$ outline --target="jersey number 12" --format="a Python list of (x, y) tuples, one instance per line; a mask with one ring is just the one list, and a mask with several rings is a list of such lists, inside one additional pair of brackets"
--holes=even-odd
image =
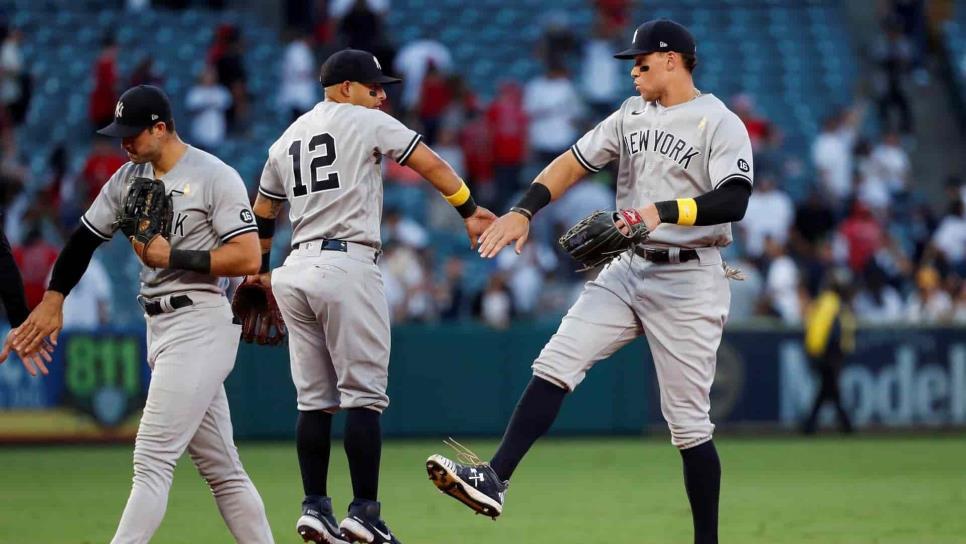
[[(322, 179), (320, 169), (331, 166), (336, 159), (336, 151), (334, 139), (329, 132), (313, 136), (308, 142), (308, 152), (312, 159), (309, 166), (311, 174), (311, 193), (340, 188), (338, 171), (329, 172), (327, 176)], [(301, 167), (302, 147), (302, 140), (294, 140), (287, 151), (292, 158), (293, 173), (295, 182), (293, 193), (293, 197), (305, 196), (309, 191), (302, 179)], [(318, 154), (314, 153), (319, 150)]]

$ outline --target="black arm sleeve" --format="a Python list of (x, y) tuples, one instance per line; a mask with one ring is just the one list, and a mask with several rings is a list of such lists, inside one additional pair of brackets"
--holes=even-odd
[(82, 224), (76, 228), (58, 257), (54, 265), (48, 289), (62, 293), (66, 297), (74, 286), (78, 283), (89, 265), (93, 253), (103, 240)]
[[(746, 179), (734, 177), (723, 181), (718, 188), (694, 198), (698, 210), (694, 226), (705, 226), (740, 221), (744, 216), (752, 190), (751, 186)], [(676, 224), (678, 220), (678, 203), (674, 200), (659, 202), (655, 204), (662, 222)]]
[(16, 327), (23, 323), (29, 313), (26, 303), (22, 278), (13, 256), (11, 247), (0, 226), (0, 296), (12, 327)]

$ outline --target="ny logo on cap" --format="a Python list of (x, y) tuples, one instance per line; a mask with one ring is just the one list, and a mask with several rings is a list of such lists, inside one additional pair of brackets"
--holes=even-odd
[(637, 40), (639, 29), (638, 29), (636, 30), (635, 31), (632, 39), (632, 43), (637, 43)]
[(115, 112), (114, 113), (116, 118), (121, 118), (122, 116), (124, 106), (123, 102), (119, 101), (118, 101), (115, 108)]
[(373, 56), (373, 60), (378, 69), (381, 71), (382, 69), (377, 57)]

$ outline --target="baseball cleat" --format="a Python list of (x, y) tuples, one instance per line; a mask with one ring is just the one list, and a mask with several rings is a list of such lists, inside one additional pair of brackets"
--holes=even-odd
[(331, 499), (327, 497), (306, 497), (302, 504), (302, 514), (296, 525), (296, 530), (305, 542), (311, 542), (315, 544), (350, 544), (341, 533), (332, 512)]
[(433, 455), (427, 459), (426, 468), (430, 479), (439, 490), (468, 506), (478, 514), (488, 516), (495, 520), (501, 514), (509, 482), (501, 481), (489, 464), (484, 463), (473, 453), (452, 439), (446, 443), (457, 451), (458, 457), (462, 463), (454, 461), (440, 455)]
[(340, 527), (345, 537), (351, 542), (359, 542), (367, 544), (401, 544), (385, 523), (380, 517), (380, 502), (357, 499), (350, 504), (347, 517), (341, 522)]

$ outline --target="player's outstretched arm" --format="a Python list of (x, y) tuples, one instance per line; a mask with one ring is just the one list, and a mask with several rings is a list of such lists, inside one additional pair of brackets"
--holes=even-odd
[(82, 224), (74, 230), (55, 262), (48, 287), (41, 301), (18, 328), (13, 331), (7, 341), (11, 341), (12, 348), (21, 354), (32, 354), (39, 350), (44, 339), (49, 337), (51, 344), (56, 345), (58, 336), (63, 324), (63, 303), (65, 298), (82, 277), (88, 266), (94, 251), (102, 243), (102, 239)]
[(494, 258), (502, 248), (515, 242), (515, 250), (519, 255), (528, 237), (530, 221), (539, 210), (550, 202), (560, 197), (587, 172), (576, 159), (571, 151), (567, 151), (556, 158), (535, 178), (530, 188), (517, 204), (511, 208), (509, 212), (495, 221), (480, 238), (480, 255), (485, 258)]
[(485, 208), (478, 206), (473, 199), (469, 189), (448, 163), (441, 158), (430, 148), (420, 142), (405, 164), (413, 169), (433, 185), (464, 219), (472, 249), (476, 248), (480, 235), (487, 229), (496, 218), (492, 212)]

